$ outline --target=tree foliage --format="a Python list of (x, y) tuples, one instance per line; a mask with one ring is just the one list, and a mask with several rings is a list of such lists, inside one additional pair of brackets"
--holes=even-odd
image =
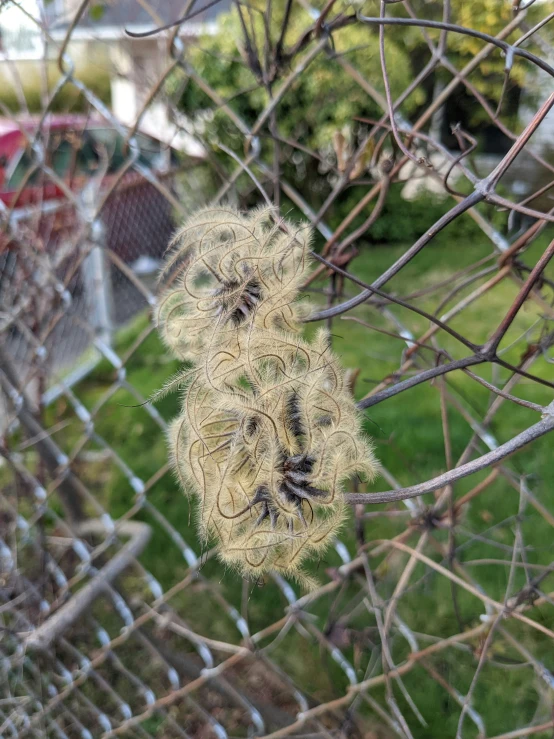
[[(260, 157), (270, 166), (274, 153), (273, 137), (279, 137), (281, 169), (313, 207), (317, 209), (336, 180), (335, 176), (366, 136), (369, 124), (360, 123), (356, 118), (381, 119), (387, 106), (376, 101), (369, 88), (384, 102), (386, 94), (381, 66), (378, 25), (360, 23), (355, 14), (379, 16), (379, 3), (375, 0), (355, 4), (342, 0), (332, 6), (320, 28), (314, 32), (318, 15), (327, 5), (320, 1), (316, 12), (300, 2), (254, 0), (248, 4), (239, 4), (218, 18), (218, 30), (188, 43), (185, 66), (170, 79), (171, 92), (192, 125), (200, 129), (202, 140), (213, 143), (213, 153), (224, 165), (230, 160), (219, 148), (220, 143), (240, 155), (244, 155), (244, 135), (231, 117), (236, 115), (251, 129), (276, 95), (278, 99), (274, 120), (270, 115), (259, 128), (257, 145), (261, 147)], [(501, 118), (513, 127), (522, 88), (537, 74), (534, 66), (516, 57), (506, 81), (504, 53), (497, 48), (469, 76), (470, 88), (460, 84), (448, 100), (443, 118), (443, 136), (448, 138), (451, 126), (461, 121), (462, 127), (477, 136), (492, 128), (490, 115), (502, 97)], [(430, 62), (443, 32), (437, 29), (388, 26), (385, 32), (385, 56), (391, 95), (395, 101)], [(435, 65), (402, 101), (398, 108), (401, 119), (413, 122), (428, 108), (437, 92), (454, 79), (448, 65), (461, 70), (483, 48), (484, 40), (448, 31), (444, 63)], [(495, 36), (512, 18), (511, 4), (505, 0), (452, 0), (448, 22)], [(444, 3), (430, 0), (417, 8), (419, 18), (444, 21)], [(367, 177), (374, 145), (372, 141), (350, 181), (354, 183), (360, 177)], [(386, 15), (407, 17), (404, 4), (390, 4)], [(526, 22), (533, 23), (546, 11), (540, 4), (529, 11)], [(309, 58), (315, 45), (328, 40), (325, 52)], [(213, 94), (186, 75), (186, 70), (193, 70)], [(489, 114), (484, 108), (477, 94), (489, 102)], [(524, 32), (516, 29), (510, 38), (514, 40)], [(384, 127), (376, 138), (391, 135)], [(457, 146), (454, 136), (446, 142)]]

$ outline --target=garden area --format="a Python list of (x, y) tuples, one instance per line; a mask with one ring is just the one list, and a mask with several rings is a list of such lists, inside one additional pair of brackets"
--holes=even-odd
[[(515, 417), (510, 402), (504, 403), (489, 425), (479, 425), (495, 396), (463, 371), (451, 372), (441, 390), (440, 380), (407, 392), (365, 413), (364, 426), (388, 475), (385, 483), (381, 475), (366, 491), (384, 489), (393, 477), (401, 486), (433, 477), (445, 469), (446, 453), (456, 460), (473, 437), (477, 449), (487, 450), (486, 442), (504, 443), (536, 420), (536, 412), (519, 408)], [(511, 458), (512, 481), (499, 474), (487, 490), (457, 510), (456, 558), (482, 591), (501, 601), (509, 581), (514, 542), (519, 535), (534, 543), (520, 553), (531, 573), (541, 575), (553, 560), (552, 523), (540, 514), (551, 506), (554, 462), (548, 436)], [(167, 442), (158, 425), (125, 387), (114, 392), (115, 369), (105, 359), (73, 393), (96, 418), (96, 432), (115, 447), (119, 456), (141, 480), (157, 480), (148, 493), (148, 501), (198, 553), (206, 550), (207, 543), (199, 540), (195, 523), (196, 503), (185, 497), (167, 463)], [(471, 237), (471, 224), (467, 239), (459, 239), (454, 228), (448, 229), (391, 284), (393, 296), (411, 296), (415, 284), (435, 288), (414, 301), (418, 308), (440, 316), (448, 312), (453, 286), (459, 287), (455, 301), (465, 298), (486, 281), (486, 274), (464, 285), (465, 278), (450, 279), (491, 253), (486, 239)], [(448, 568), (448, 525), (424, 520), (435, 499), (429, 494), (419, 517), (401, 504), (370, 506), (370, 517), (360, 524), (352, 513), (339, 537), (353, 559), (360, 543), (360, 528), (370, 556), (376, 582), (391, 589), (405, 565), (402, 553), (379, 552), (378, 542), (409, 532), (406, 542), (412, 547), (425, 530), (433, 537), (437, 563)], [(362, 305), (332, 325), (333, 347), (348, 370), (358, 370), (354, 393), (359, 400), (383, 377), (394, 375), (405, 340), (384, 316), (378, 301)], [(416, 635), (431, 633), (436, 640), (458, 629), (470, 630), (479, 624), (479, 604), (476, 598), (420, 562), (397, 610)], [(538, 709), (530, 666), (515, 650), (493, 650), (473, 705), (486, 718), (490, 735), (500, 732), (507, 722), (530, 718)], [(379, 644), (375, 616), (351, 607), (357, 596), (354, 582), (310, 610), (324, 623), (323, 632), (331, 642), (336, 637), (347, 659), (356, 666), (360, 679)], [(119, 355), (126, 357), (126, 379), (145, 399), (153, 396), (180, 367), (169, 355), (145, 315), (119, 333), (115, 346)], [(329, 701), (348, 685), (343, 670), (315, 644), (292, 635), (278, 655), (281, 666), (298, 682), (309, 687), (309, 695), (317, 702)], [(246, 595), (239, 578), (212, 558), (199, 569), (238, 610), (246, 608), (248, 621), (254, 631), (277, 619), (284, 606), (283, 595), (271, 580), (246, 583)], [(406, 686), (425, 721), (412, 731), (416, 737), (453, 737), (458, 719), (455, 700), (437, 684), (433, 691), (421, 677), (421, 667), (405, 677)], [(114, 518), (124, 515), (134, 503), (134, 493), (125, 473), (101, 454), (101, 447), (91, 443), (86, 450), (96, 448), (100, 460), (80, 464), (80, 474)], [(502, 306), (512, 301), (518, 288), (509, 279), (496, 286), (449, 323), (477, 343), (483, 343), (493, 331)], [(155, 516), (141, 510), (135, 515), (151, 525), (154, 533), (140, 560), (165, 589), (185, 576), (189, 566), (176, 547), (168, 549), (166, 533)], [(234, 641), (234, 628), (221, 608), (214, 610), (212, 599), (203, 600), (204, 586), (200, 582), (174, 598), (195, 631)], [(522, 335), (530, 345), (538, 339), (541, 309), (530, 307), (520, 314), (503, 342), (504, 358), (516, 365), (522, 360)], [(445, 680), (454, 674), (463, 691), (469, 687), (483, 636), (476, 636), (436, 667)], [(369, 284), (399, 257), (407, 247), (396, 245), (370, 245), (355, 261), (356, 276)], [(62, 399), (48, 410), (50, 425), (71, 421), (55, 436), (69, 454), (83, 431)], [(411, 337), (421, 337), (432, 324), (412, 312), (391, 304), (390, 311)], [(550, 390), (523, 378), (514, 392), (523, 399), (539, 404), (549, 402)], [(311, 574), (322, 580), (343, 562), (335, 549), (310, 564)], [(461, 499), (491, 475), (489, 469), (456, 483), (456, 499)], [(176, 413), (179, 394), (171, 394), (153, 405), (168, 422)], [(539, 633), (523, 643), (530, 651), (547, 654), (551, 646)], [(502, 385), (511, 373), (476, 369), (486, 381)], [(440, 346), (454, 358), (464, 355), (459, 342), (447, 336)], [(514, 592), (525, 586), (527, 569), (516, 568), (511, 583)], [(534, 372), (548, 379), (551, 370), (545, 358), (534, 363)], [(518, 488), (521, 479), (533, 486), (533, 500), (525, 499)], [(446, 420), (441, 419), (441, 391), (446, 393), (455, 410), (446, 409)], [(546, 244), (540, 239), (526, 255), (531, 264)], [(421, 351), (422, 366), (432, 361), (433, 353)], [(398, 644), (397, 662), (407, 657), (406, 647)], [(315, 282), (313, 301), (321, 299)], [(315, 661), (324, 669), (312, 670)], [(433, 643), (430, 636), (419, 645)], [(368, 337), (367, 324), (375, 328)]]
[(45, 739), (278, 739), (285, 737), (336, 739), (551, 739), (554, 728), (554, 455), (554, 285), (553, 12), (534, 0), (310, 2), (303, 0), (189, 3), (22, 0), (0, 4), (0, 649), (0, 736)]

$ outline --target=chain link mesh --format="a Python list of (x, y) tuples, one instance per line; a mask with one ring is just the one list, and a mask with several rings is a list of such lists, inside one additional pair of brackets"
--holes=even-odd
[[(551, 540), (554, 515), (550, 475), (552, 412), (552, 244), (554, 161), (535, 141), (551, 123), (554, 52), (550, 10), (532, 21), (532, 2), (514, 2), (512, 16), (493, 34), (450, 21), (450, 3), (382, 2), (370, 15), (334, 0), (313, 8), (302, 0), (285, 3), (276, 32), (270, 6), (235, 5), (242, 29), (234, 58), (213, 52), (215, 3), (198, 16), (196, 4), (117, 3), (119, 44), (141, 43), (123, 35), (134, 19), (153, 29), (184, 15), (187, 21), (154, 37), (157, 75), (143, 78), (134, 125), (109, 109), (72, 58), (84, 32), (102, 39), (102, 5), (84, 0), (57, 18), (47, 4), (4, 3), (25, 22), (48, 47), (60, 77), (43, 95), (42, 115), (32, 119), (1, 104), (30, 157), (27, 171), (0, 211), (0, 346), (2, 493), (0, 512), (0, 735), (8, 737), (224, 737), (229, 736), (424, 737), (444, 711), (444, 736), (551, 737), (554, 680)], [(213, 551), (196, 538), (188, 500), (178, 491), (165, 456), (165, 431), (177, 402), (172, 397), (154, 405), (147, 398), (177, 367), (159, 347), (154, 322), (156, 271), (173, 230), (197, 205), (228, 200), (245, 208), (266, 199), (313, 222), (317, 252), (325, 258), (308, 288), (333, 333), (359, 328), (352, 338), (367, 347), (361, 408), (392, 408), (387, 432), (375, 432), (384, 469), (374, 490), (352, 484), (350, 528), (316, 569), (320, 587), (306, 595), (276, 574), (263, 583), (244, 582), (218, 564)], [(86, 111), (70, 125), (87, 131), (98, 118), (121, 138), (121, 153), (100, 156), (97, 170), (75, 185), (49, 159), (52, 105), (66, 91), (81, 95)], [(447, 201), (444, 214), (429, 222), (409, 248), (393, 250), (381, 272), (357, 270), (357, 260), (381, 219), (390, 227), (408, 201), (390, 203), (394, 184), (420, 182)], [(352, 141), (339, 130), (317, 146), (289, 129), (299, 85), (315, 89), (340, 72), (345, 94), (331, 101), (336, 107), (358, 94), (379, 117), (362, 120)], [(484, 176), (471, 133), (456, 125), (444, 144), (439, 119), (462, 91), (508, 144)], [(386, 43), (402, 45), (408, 33), (419, 33), (428, 54), (418, 73), (407, 70), (404, 88), (392, 93)], [(161, 104), (175, 155), (162, 166), (144, 163), (138, 132)], [(501, 110), (513, 66), (540, 92), (525, 126)], [(468, 248), (472, 259), (418, 268), (417, 254), (434, 249), (434, 236), (447, 224), (456, 249)], [(403, 403), (433, 407), (408, 433), (420, 439), (410, 459), (394, 435), (403, 422)], [(506, 83), (494, 101), (473, 80), (503, 53)], [(380, 79), (366, 77), (358, 34), (365, 31), (380, 62)], [(205, 60), (242, 67), (222, 92)], [(254, 117), (235, 104), (252, 86), (268, 93)], [(475, 52), (465, 63), (453, 62), (459, 39), (473, 33)], [(425, 463), (434, 442), (426, 426), (439, 428), (441, 470)], [(433, 74), (441, 83), (405, 117), (403, 103), (426, 89)], [(3, 52), (18, 101), (26, 97), (8, 49)], [(201, 97), (198, 111), (182, 110), (181, 97), (190, 87)], [(404, 270), (410, 272), (410, 295), (387, 285)], [(465, 330), (477, 316), (493, 332), (478, 339)], [(469, 393), (450, 382), (450, 371), (470, 377)], [(392, 488), (377, 508), (369, 498), (384, 482)], [(406, 472), (399, 480), (387, 462), (397, 456)], [(436, 297), (434, 313), (425, 311), (420, 297)], [(537, 469), (520, 463), (521, 455), (535, 455)], [(491, 713), (494, 700), (503, 705), (500, 723)], [(313, 178), (310, 192), (301, 185), (307, 170)], [(475, 233), (481, 233), (479, 253), (469, 244)], [(258, 17), (265, 20), (268, 36), (260, 36)], [(199, 37), (199, 21), (211, 33)]]

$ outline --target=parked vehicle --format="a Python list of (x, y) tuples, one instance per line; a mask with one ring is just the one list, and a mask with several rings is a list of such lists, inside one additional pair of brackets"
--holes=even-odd
[[(103, 186), (108, 186), (131, 153), (125, 139), (120, 133), (103, 122), (80, 115), (52, 115), (42, 124), (39, 136), (45, 148), (45, 162), (73, 191), (78, 191), (84, 182), (91, 177), (100, 174)], [(34, 116), (17, 121), (0, 118), (0, 200), (12, 207), (22, 207), (35, 202), (42, 202), (65, 196), (62, 189), (39, 168), (35, 166), (36, 159), (32, 152), (32, 145), (39, 119)], [(161, 174), (178, 164), (177, 153), (152, 137), (139, 132), (134, 135), (141, 150), (137, 162)], [(132, 176), (132, 169), (124, 176)]]
[[(105, 246), (127, 263), (132, 263), (141, 256), (158, 257), (163, 253), (173, 229), (171, 205), (160, 191), (132, 166), (121, 174), (132, 153), (125, 137), (102, 121), (92, 120), (83, 115), (51, 115), (42, 125), (39, 135), (44, 148), (45, 158), (44, 164), (54, 172), (58, 179), (50, 177), (38, 163), (32, 145), (39, 119), (31, 117), (18, 122), (0, 118), (0, 203), (12, 211), (12, 222), (27, 221), (40, 214), (41, 223), (37, 233), (49, 242), (55, 242), (63, 231), (67, 233), (78, 226), (78, 219), (70, 192), (78, 199), (86, 187), (93, 185), (102, 193), (109, 193), (99, 217), (105, 228)], [(135, 136), (140, 152), (136, 162), (150, 170), (169, 187), (179, 164), (177, 152), (154, 138), (138, 132)], [(0, 237), (0, 252), (8, 246), (7, 236)]]
[[(136, 161), (125, 135), (101, 121), (82, 115), (49, 115), (39, 128), (39, 119), (29, 117), (18, 122), (0, 118), (0, 323), (16, 316), (7, 329), (13, 355), (25, 366), (36, 346), (28, 337), (46, 337), (44, 344), (52, 366), (72, 365), (91, 342), (91, 336), (101, 331), (98, 314), (109, 314), (104, 323), (115, 329), (149, 305), (140, 284), (148, 283), (147, 269), (152, 280), (175, 227), (172, 203), (144, 174), (144, 167), (155, 174), (157, 182), (172, 192), (177, 172), (195, 165), (200, 159), (185, 158), (162, 142), (139, 132), (134, 135), (140, 149)], [(82, 212), (89, 207), (95, 210), (97, 221), (91, 229)], [(59, 320), (60, 308), (64, 301), (72, 300), (72, 310)], [(39, 165), (35, 143), (39, 140), (45, 161)], [(103, 249), (102, 254), (90, 248), (94, 238)]]

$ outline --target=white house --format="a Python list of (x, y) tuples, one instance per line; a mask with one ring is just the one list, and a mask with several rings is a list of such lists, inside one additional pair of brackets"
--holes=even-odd
[[(162, 89), (143, 113), (142, 108), (170, 60), (167, 48), (167, 32), (144, 38), (132, 38), (126, 32), (143, 33), (180, 19), (183, 9), (183, 0), (150, 0), (142, 5), (138, 0), (105, 0), (91, 5), (72, 31), (67, 54), (76, 61), (100, 59), (109, 66), (112, 111), (121, 122), (131, 126), (141, 114), (140, 129), (194, 155), (199, 155), (198, 145), (189, 137), (180, 133), (170, 120)], [(0, 68), (2, 59), (19, 62), (40, 60), (44, 54), (56, 57), (59, 46), (64, 40), (74, 16), (81, 4), (80, 0), (56, 0), (44, 5), (36, 0), (23, 0), (24, 8), (38, 20), (42, 19), (54, 44), (52, 48), (45, 47), (45, 38), (38, 25), (34, 23), (15, 5), (9, 13), (0, 14)], [(215, 32), (217, 15), (230, 8), (230, 0), (222, 0), (217, 4), (202, 12), (180, 26), (179, 37), (184, 43), (190, 38), (203, 33)], [(197, 8), (193, 5), (190, 13), (195, 13)]]

